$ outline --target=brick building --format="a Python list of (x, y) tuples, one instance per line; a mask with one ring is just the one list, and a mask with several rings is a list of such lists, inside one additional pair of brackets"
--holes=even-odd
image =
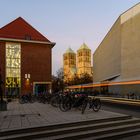
[(20, 17), (15, 20), (0, 29), (0, 65), (2, 78), (4, 83), (3, 85), (4, 93), (10, 95), (14, 95), (25, 94), (30, 92), (36, 94), (43, 92), (49, 92), (51, 88), (51, 71), (52, 62), (51, 57), (52, 53), (52, 49), (54, 46), (56, 44), (50, 41), (35, 29), (22, 18)]

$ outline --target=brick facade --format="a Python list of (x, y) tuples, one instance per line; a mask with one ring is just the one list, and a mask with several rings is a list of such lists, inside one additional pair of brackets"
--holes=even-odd
[[(0, 63), (2, 78), (4, 82), (3, 87), (5, 93), (6, 91), (5, 83), (6, 81), (6, 74), (5, 76), (6, 70), (6, 42), (20, 43), (21, 49), (21, 83), (20, 94), (25, 94), (29, 92), (33, 93), (35, 83), (47, 83), (50, 87), (51, 83), (52, 59), (51, 60), (52, 53), (52, 49), (55, 44), (56, 43), (51, 42), (30, 25), (24, 20), (22, 18), (18, 18), (0, 29)], [(28, 83), (28, 87), (27, 84), (27, 78), (25, 78), (25, 74), (30, 74), (30, 77)], [(31, 38), (26, 38), (24, 37), (28, 34)], [(10, 29), (12, 33), (9, 32)], [(12, 28), (15, 27), (16, 25), (16, 28)], [(21, 30), (19, 29), (22, 28)]]
[(30, 79), (30, 83), (32, 87), (34, 81), (35, 82), (51, 82), (51, 50), (50, 46), (42, 44), (23, 43), (22, 43), (21, 46), (21, 89), (23, 93), (26, 92), (25, 85), (25, 74), (30, 74), (31, 78)]

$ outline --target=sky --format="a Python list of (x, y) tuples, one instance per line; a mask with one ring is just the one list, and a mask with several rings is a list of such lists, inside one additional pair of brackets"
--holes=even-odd
[(63, 53), (70, 47), (76, 52), (80, 47), (83, 43), (86, 43), (92, 51), (92, 55), (96, 49), (99, 45), (109, 30), (121, 13), (122, 13), (136, 4), (140, 2), (140, 0), (0, 0), (0, 28), (10, 22), (19, 17), (23, 17), (25, 20), (39, 31), (46, 37), (51, 41), (56, 43), (55, 47), (52, 50), (52, 74), (55, 75), (59, 68), (63, 67)]

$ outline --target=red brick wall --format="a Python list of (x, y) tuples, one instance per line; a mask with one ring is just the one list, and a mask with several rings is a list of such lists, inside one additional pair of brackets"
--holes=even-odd
[[(21, 43), (21, 94), (26, 94), (28, 89), (28, 92), (33, 92), (33, 82), (51, 82), (51, 70), (52, 72), (51, 65), (52, 67), (51, 60), (51, 49), (49, 45), (44, 44), (26, 43)], [(5, 42), (0, 42), (0, 64), (2, 77), (4, 82), (3, 88), (4, 90), (5, 82)], [(25, 87), (25, 74), (30, 74), (31, 78), (30, 79), (30, 89)], [(4, 91), (5, 93), (5, 90)]]
[(26, 88), (25, 83), (25, 74), (30, 74), (31, 78), (30, 79), (30, 91), (32, 92), (32, 88), (33, 82), (51, 82), (51, 48), (47, 45), (44, 44), (22, 43), (21, 48), (21, 80), (21, 88), (22, 94), (26, 93), (27, 91), (28, 90), (29, 92), (29, 89)]

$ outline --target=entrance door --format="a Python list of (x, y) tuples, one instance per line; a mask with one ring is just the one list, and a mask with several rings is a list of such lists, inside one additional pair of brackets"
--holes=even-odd
[(40, 84), (35, 84), (34, 87), (34, 94), (36, 95), (43, 94), (47, 94), (49, 91), (48, 84), (44, 84), (38, 83)]

